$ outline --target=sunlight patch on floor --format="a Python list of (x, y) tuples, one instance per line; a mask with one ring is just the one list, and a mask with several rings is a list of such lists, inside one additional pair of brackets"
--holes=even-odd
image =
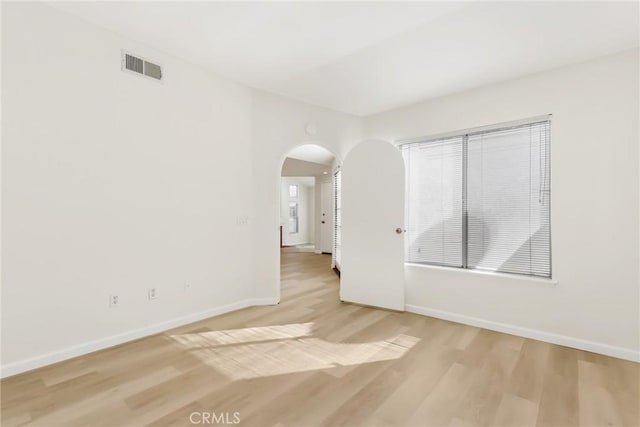
[(226, 345), (277, 340), (298, 338), (312, 335), (313, 322), (308, 323), (298, 323), (292, 324), (267, 326), (204, 332), (174, 335), (169, 337), (186, 347), (191, 348), (219, 346)]
[(171, 337), (187, 349), (193, 355), (233, 380), (238, 380), (317, 370), (336, 368), (397, 359), (403, 357), (420, 339), (409, 335), (399, 334), (384, 340), (361, 343), (337, 343), (310, 336), (312, 323), (283, 325), (177, 335)]

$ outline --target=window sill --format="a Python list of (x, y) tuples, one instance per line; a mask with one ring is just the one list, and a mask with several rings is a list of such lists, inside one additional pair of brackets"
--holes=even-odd
[(540, 285), (550, 287), (554, 287), (558, 285), (558, 281), (554, 279), (521, 275), (498, 272), (487, 271), (440, 266), (415, 263), (405, 263), (405, 267), (422, 268), (432, 270), (450, 272), (454, 274), (463, 274), (487, 276), (500, 279), (515, 280), (535, 285)]

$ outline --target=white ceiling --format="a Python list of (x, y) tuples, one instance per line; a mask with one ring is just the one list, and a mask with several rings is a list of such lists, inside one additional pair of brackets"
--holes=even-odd
[(331, 152), (325, 148), (314, 144), (305, 144), (295, 148), (288, 153), (287, 157), (325, 165), (332, 165), (335, 158)]
[(387, 2), (75, 2), (50, 4), (96, 24), (208, 68), (216, 73), (244, 84), (333, 109), (358, 115), (367, 115), (426, 99), (593, 58), (638, 46), (638, 2), (476, 2), (472, 3), (442, 2)]
[(287, 157), (284, 162), (281, 172), (281, 176), (287, 176), (291, 177), (293, 176), (300, 177), (319, 176), (328, 175), (332, 169), (325, 165)]

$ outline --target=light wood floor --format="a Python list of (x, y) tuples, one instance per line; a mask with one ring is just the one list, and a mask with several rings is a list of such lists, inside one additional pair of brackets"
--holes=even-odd
[(639, 425), (639, 364), (408, 313), (399, 313), (339, 303), (337, 276), (329, 269), (330, 257), (306, 253), (283, 253), (282, 278), (282, 302), (279, 306), (256, 307), (238, 311), (3, 380), (2, 384), (2, 426), (29, 424), (47, 426), (102, 425), (190, 425), (189, 414), (203, 412), (218, 414), (239, 412), (241, 426), (370, 426), (387, 425), (478, 426), (570, 426)]

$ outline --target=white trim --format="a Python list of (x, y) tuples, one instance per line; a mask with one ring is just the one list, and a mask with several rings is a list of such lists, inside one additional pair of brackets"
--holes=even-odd
[(430, 308), (407, 304), (404, 309), (408, 312), (478, 327), (491, 330), (546, 342), (587, 351), (636, 362), (640, 362), (640, 351), (628, 348), (620, 347), (602, 343), (542, 331), (494, 321), (464, 315)]
[(203, 311), (183, 316), (122, 333), (94, 340), (41, 355), (0, 366), (0, 378), (4, 378), (76, 357), (145, 337), (160, 333), (178, 327), (223, 314), (253, 306), (266, 305), (274, 305), (278, 303), (278, 298), (260, 298), (256, 299), (248, 299)]
[(485, 270), (472, 269), (456, 267), (440, 266), (436, 265), (415, 263), (405, 262), (405, 267), (410, 268), (420, 268), (451, 272), (455, 274), (464, 274), (481, 275), (504, 279), (512, 279), (528, 283), (529, 284), (553, 287), (557, 286), (559, 282), (556, 279), (516, 274), (514, 274)]
[(402, 139), (394, 141), (395, 145), (399, 147), (407, 144), (432, 141), (445, 138), (463, 136), (463, 135), (479, 133), (488, 131), (492, 131), (531, 124), (551, 120), (552, 116), (550, 113), (545, 115), (537, 116), (524, 119), (516, 120), (494, 124), (459, 130), (424, 136)]
[(248, 303), (247, 307), (256, 306), (271, 305), (275, 305), (280, 303), (279, 299), (275, 297), (271, 297), (267, 298), (258, 298), (246, 300), (247, 304)]

